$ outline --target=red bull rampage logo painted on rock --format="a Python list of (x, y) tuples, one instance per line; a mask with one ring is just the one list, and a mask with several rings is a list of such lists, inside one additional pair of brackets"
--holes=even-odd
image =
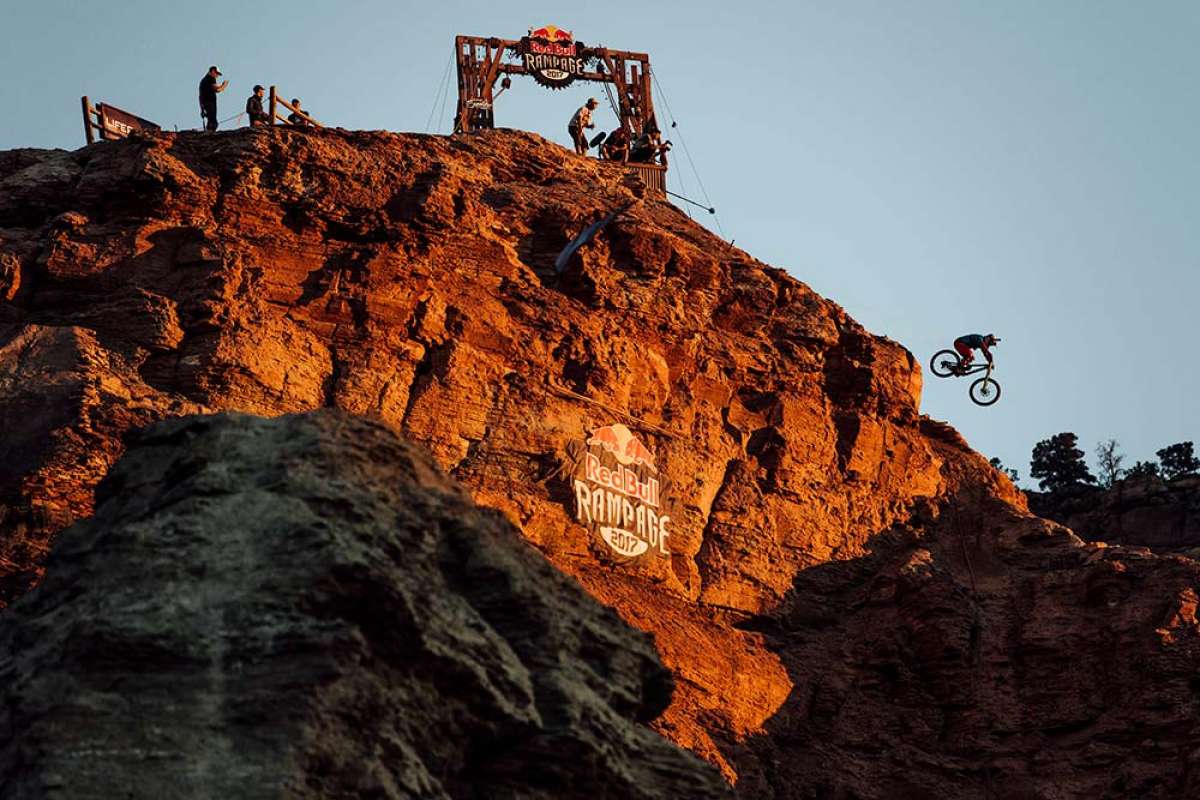
[(551, 25), (538, 28), (531, 28), (528, 35), (520, 40), (518, 50), (525, 67), (538, 83), (549, 88), (564, 88), (573, 82), (579, 75), (583, 74), (589, 57), (582, 45), (575, 41), (572, 32)]
[(666, 558), (670, 553), (668, 545), (670, 517), (662, 512), (661, 486), (654, 454), (630, 429), (620, 423), (595, 428), (586, 441), (587, 449), (573, 482), (576, 521), (596, 531), (610, 548), (621, 556), (632, 558), (650, 554)]

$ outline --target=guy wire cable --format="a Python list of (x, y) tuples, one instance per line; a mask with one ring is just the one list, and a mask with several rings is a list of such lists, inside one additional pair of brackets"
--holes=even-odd
[[(671, 119), (671, 127), (677, 131), (686, 156), (704, 196), (706, 202), (710, 208), (715, 208), (712, 203), (691, 155), (682, 130), (678, 127), (676, 119), (670, 106), (660, 81), (657, 77), (657, 70), (651, 68), (650, 73), (655, 86), (666, 110)], [(714, 212), (714, 216), (718, 229), (723, 239), (727, 238), (724, 232), (718, 215)]]
[(423, 132), (429, 133), (438, 104), (445, 87), (449, 80), (450, 68), (454, 60), (454, 55), (451, 54), (447, 61), (442, 78), (438, 86), (427, 122)]

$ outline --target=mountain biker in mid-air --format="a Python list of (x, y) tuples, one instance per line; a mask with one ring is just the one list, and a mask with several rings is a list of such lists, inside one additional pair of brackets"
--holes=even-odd
[(981, 350), (989, 365), (993, 365), (993, 358), (989, 348), (1000, 342), (1000, 338), (990, 333), (986, 335), (969, 334), (958, 337), (954, 342), (954, 348), (961, 358), (959, 368), (963, 370), (974, 361), (973, 350), (977, 349)]
[[(960, 377), (986, 371), (985, 375), (976, 379), (971, 383), (968, 393), (973, 402), (981, 406), (991, 406), (1000, 398), (1000, 386), (992, 376), (994, 362), (990, 349), (1001, 340), (993, 334), (968, 334), (959, 337), (953, 341), (954, 349), (941, 350), (934, 354), (929, 363), (931, 373), (939, 378)], [(987, 367), (975, 367), (971, 365), (974, 360), (973, 350), (982, 350), (987, 363)]]

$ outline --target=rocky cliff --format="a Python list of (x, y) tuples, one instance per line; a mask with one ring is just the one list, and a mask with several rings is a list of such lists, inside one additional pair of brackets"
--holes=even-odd
[[(483, 504), (502, 511), (551, 562), (654, 639), (679, 688), (655, 729), (716, 765), (745, 798), (1175, 797), (1200, 791), (1193, 741), (1200, 718), (1195, 561), (1083, 542), (1062, 526), (1030, 516), (1022, 496), (948, 427), (919, 416), (921, 373), (912, 353), (867, 331), (802, 283), (726, 244), (614, 167), (580, 158), (530, 135), (501, 131), (458, 137), (273, 129), (144, 137), (67, 152), (21, 151), (0, 156), (0, 290), (7, 299), (0, 329), (0, 419), (10, 434), (0, 446), (4, 600), (29, 590), (56, 531), (93, 511), (95, 485), (122, 451), (125, 431), (160, 418), (213, 409), (273, 415), (328, 406), (371, 415), (425, 447)], [(582, 231), (611, 219), (568, 259), (560, 256)]]
[(499, 513), (480, 509), (421, 452), (378, 423), (329, 410), (268, 420), (238, 416), (192, 417), (160, 423), (139, 436), (98, 489), (96, 515), (64, 533), (52, 552), (46, 580), (0, 618), (0, 729), (17, 733), (0, 744), (0, 796), (10, 800), (89, 798), (546, 798), (724, 798), (730, 793), (717, 771), (640, 725), (667, 707), (673, 684), (647, 636), (632, 630), (537, 555)]
[(1168, 481), (1155, 476), (1122, 479), (1109, 488), (1082, 486), (1075, 490), (1053, 493), (1027, 492), (1031, 508), (1039, 515), (1065, 524), (1085, 540), (1149, 547), (1157, 552), (1180, 552), (1200, 548), (1200, 476), (1184, 476)]

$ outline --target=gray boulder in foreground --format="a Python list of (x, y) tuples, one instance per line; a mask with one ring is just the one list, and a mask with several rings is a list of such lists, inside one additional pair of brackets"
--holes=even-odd
[(167, 421), (138, 434), (98, 490), (96, 514), (62, 533), (49, 560), (45, 581), (0, 616), (0, 797), (10, 800), (89, 798), (709, 798), (730, 792), (713, 768), (639, 724), (666, 709), (673, 686), (648, 637), (626, 625), (533, 551), (499, 513), (479, 508), (419, 450), (376, 422), (331, 411), (269, 419), (229, 414)]

